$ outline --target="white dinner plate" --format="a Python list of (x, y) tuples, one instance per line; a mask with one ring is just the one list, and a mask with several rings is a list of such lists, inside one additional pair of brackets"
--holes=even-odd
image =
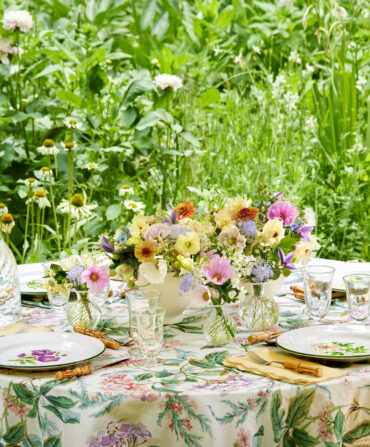
[(90, 360), (98, 356), (104, 352), (105, 346), (103, 342), (95, 338), (76, 333), (54, 332), (27, 333), (4, 336), (0, 338), (0, 367), (15, 369), (30, 370), (41, 370), (58, 369), (62, 367)]
[(362, 324), (333, 324), (331, 325), (321, 325), (305, 327), (285, 332), (277, 338), (276, 343), (280, 348), (290, 353), (310, 357), (321, 359), (332, 359), (336, 361), (344, 361), (363, 360), (370, 359), (370, 326)]

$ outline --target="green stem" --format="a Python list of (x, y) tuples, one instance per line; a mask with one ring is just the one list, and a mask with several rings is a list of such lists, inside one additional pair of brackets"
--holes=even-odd
[(28, 198), (27, 205), (26, 220), (25, 229), (25, 233), (23, 247), (23, 251), (21, 259), (21, 263), (24, 264), (25, 256), (26, 252), (26, 248), (28, 232), (29, 221), (30, 211), (30, 205), (32, 201), (32, 188), (29, 184)]
[(35, 231), (34, 212), (34, 202), (32, 199), (31, 204), (31, 253), (32, 259), (34, 256), (34, 247)]
[(61, 252), (60, 239), (58, 224), (56, 212), (52, 183), (52, 179), (50, 165), (50, 155), (48, 156), (49, 168), (49, 185), (51, 202), (53, 213), (55, 227), (56, 233), (57, 244), (59, 257), (61, 256)]
[(69, 246), (70, 249), (71, 247), (71, 239), (70, 235), (71, 221), (71, 201), (73, 189), (73, 151), (68, 151), (68, 196), (69, 206), (68, 210), (67, 231), (67, 235)]
[(41, 207), (37, 206), (36, 220), (37, 232), (37, 261), (40, 262), (40, 255), (41, 251), (40, 240), (41, 235), (40, 234), (40, 208)]

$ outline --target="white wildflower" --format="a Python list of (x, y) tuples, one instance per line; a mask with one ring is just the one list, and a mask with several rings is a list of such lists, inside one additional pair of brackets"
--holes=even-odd
[(362, 94), (364, 91), (363, 87), (366, 86), (367, 82), (366, 78), (363, 76), (359, 75), (358, 78), (358, 80), (356, 82), (356, 87)]
[(19, 183), (22, 183), (26, 185), (27, 186), (31, 187), (35, 187), (39, 185), (39, 181), (32, 177), (31, 177), (24, 180), (19, 180)]
[(12, 214), (8, 213), (4, 213), (1, 217), (0, 224), (1, 222), (1, 230), (5, 233), (10, 234), (15, 225), (14, 218)]
[(138, 212), (144, 209), (144, 205), (142, 202), (138, 202), (130, 200), (126, 200), (124, 203), (124, 205), (126, 208), (135, 212)]
[(50, 207), (51, 205), (49, 201), (46, 196), (46, 192), (43, 190), (36, 190), (33, 195), (33, 197), (29, 200), (32, 201), (33, 201), (42, 209), (46, 207)]
[(4, 12), (3, 25), (4, 30), (10, 30), (14, 31), (18, 28), (23, 32), (28, 32), (31, 28), (33, 24), (33, 20), (31, 15), (28, 11), (24, 10), (13, 10)]
[(164, 89), (171, 88), (175, 91), (176, 91), (183, 86), (182, 79), (179, 77), (175, 75), (165, 74), (160, 74), (156, 76), (154, 80), (155, 84), (164, 90)]
[(88, 171), (94, 170), (98, 168), (98, 164), (94, 162), (89, 162), (91, 163), (87, 163), (84, 167), (86, 168), (84, 169), (90, 170)]
[(14, 64), (10, 66), (10, 74), (13, 75), (19, 72), (20, 70), (20, 66), (18, 64), (14, 65)]
[(133, 195), (134, 193), (134, 192), (133, 188), (129, 185), (125, 185), (127, 184), (123, 185), (122, 185), (119, 191), (119, 196)]
[(76, 218), (83, 217), (87, 217), (92, 215), (92, 210), (96, 208), (97, 205), (91, 204), (93, 205), (86, 205), (85, 203), (86, 199), (85, 195), (77, 193), (72, 196), (70, 202), (64, 198), (58, 206), (58, 209), (60, 209), (62, 213), (68, 214), (70, 209), (72, 216)]
[(157, 58), (153, 58), (151, 61), (152, 65), (154, 66), (158, 66), (159, 64), (159, 62)]
[(8, 209), (5, 204), (1, 203), (0, 204), (0, 216), (1, 216), (8, 213)]
[(62, 142), (61, 145), (67, 152), (75, 150), (77, 148), (77, 144), (71, 141), (65, 142), (67, 143)]
[(213, 50), (215, 54), (215, 56), (216, 56), (221, 53), (222, 50), (221, 50), (219, 46), (215, 46)]
[(333, 17), (334, 15), (335, 19), (340, 20), (345, 19), (348, 15), (346, 9), (341, 6), (336, 2), (334, 7), (332, 11)]
[(288, 58), (289, 61), (295, 63), (299, 64), (301, 63), (301, 59), (297, 51), (296, 50), (292, 50)]
[(239, 55), (233, 58), (235, 59), (233, 59), (234, 63), (240, 64), (238, 63), (240, 63), (242, 58), (242, 54), (240, 52)]
[(64, 123), (68, 128), (79, 129), (82, 125), (83, 124), (79, 122), (75, 119), (71, 118), (72, 119), (66, 119), (64, 122)]
[(260, 47), (259, 47), (255, 45), (254, 47), (253, 45), (253, 51), (258, 54), (261, 54), (261, 50)]
[(42, 155), (55, 155), (59, 153), (59, 149), (55, 146), (55, 144), (54, 140), (50, 139), (45, 139), (42, 146), (38, 147), (37, 151), (38, 150)]
[(299, 100), (299, 96), (296, 92), (294, 95), (291, 91), (287, 91), (284, 96), (284, 102), (289, 112), (296, 109), (296, 105)]
[(53, 174), (51, 169), (49, 167), (45, 166), (43, 167), (41, 167), (39, 171), (35, 171), (35, 173), (36, 177), (43, 181), (48, 180), (51, 175), (51, 178)]

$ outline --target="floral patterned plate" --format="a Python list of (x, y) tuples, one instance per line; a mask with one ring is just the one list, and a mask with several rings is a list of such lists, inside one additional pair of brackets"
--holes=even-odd
[(370, 360), (370, 326), (363, 324), (331, 324), (329, 325), (318, 325), (300, 328), (295, 330), (288, 331), (280, 335), (276, 341), (277, 346), (284, 350), (297, 355), (322, 359), (332, 359), (336, 361), (351, 361)]
[(0, 338), (0, 367), (23, 370), (43, 370), (58, 369), (63, 367), (90, 360), (100, 355), (105, 349), (105, 345), (98, 339), (75, 333), (55, 332), (49, 333), (28, 333), (5, 336)]

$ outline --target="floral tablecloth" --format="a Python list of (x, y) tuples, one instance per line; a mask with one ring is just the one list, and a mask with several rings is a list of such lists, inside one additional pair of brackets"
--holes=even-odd
[[(303, 447), (320, 446), (331, 447), (350, 446), (370, 446), (370, 364), (362, 363), (346, 366), (349, 375), (339, 380), (328, 381), (317, 386), (302, 387), (226, 368), (221, 363), (229, 354), (242, 354), (240, 342), (245, 342), (249, 334), (241, 326), (233, 343), (223, 347), (213, 347), (206, 344), (201, 327), (205, 312), (201, 309), (189, 309), (181, 325), (165, 326), (165, 342), (159, 357), (159, 366), (151, 370), (138, 366), (135, 356), (117, 365), (98, 369), (91, 375), (61, 382), (54, 381), (54, 374), (49, 372), (22, 373), (0, 369), (1, 404), (0, 417), (0, 446), (49, 447), (152, 446), (287, 447), (296, 446)], [(100, 327), (113, 336), (127, 337), (127, 309), (124, 303), (116, 301), (111, 304)], [(24, 307), (23, 320), (34, 325), (47, 324), (57, 330), (68, 328), (66, 322), (57, 318), (51, 309)], [(284, 328), (307, 317), (302, 303), (283, 297), (278, 299), (281, 315), (280, 326)], [(115, 358), (126, 357), (129, 348), (121, 347), (120, 351), (107, 351), (92, 363), (95, 369)], [(345, 321), (348, 317), (345, 302), (338, 301), (333, 304), (328, 319)]]

